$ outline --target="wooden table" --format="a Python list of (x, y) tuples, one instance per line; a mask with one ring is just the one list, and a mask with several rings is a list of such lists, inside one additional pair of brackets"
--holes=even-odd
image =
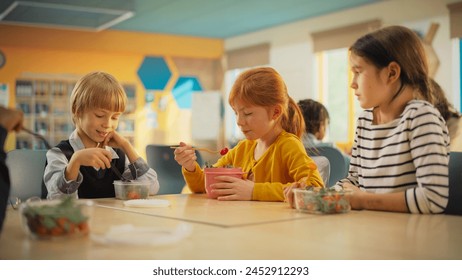
[(248, 259), (258, 260), (267, 259), (360, 259), (399, 259), (462, 259), (462, 216), (405, 214), (370, 211), (352, 211), (346, 214), (326, 215), (314, 215), (301, 213), (289, 208), (287, 204), (275, 202), (249, 202), (245, 201), (225, 202), (208, 199), (203, 195), (185, 194), (156, 196), (151, 198), (170, 200), (171, 205), (166, 208), (139, 208), (125, 207), (122, 201), (113, 199), (99, 199), (94, 212), (92, 232), (99, 235), (105, 232), (113, 225), (130, 224), (135, 226), (164, 227), (175, 227), (182, 223), (192, 226), (192, 233), (186, 238), (177, 243), (166, 246), (153, 246), (103, 245), (92, 241), (90, 237), (45, 241), (29, 239), (22, 231), (18, 212), (10, 208), (0, 238), (0, 259), (153, 259), (176, 260), (233, 259), (237, 260)]

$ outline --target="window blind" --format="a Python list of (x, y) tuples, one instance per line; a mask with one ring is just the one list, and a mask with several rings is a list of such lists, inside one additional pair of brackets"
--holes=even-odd
[(313, 43), (314, 52), (326, 51), (332, 49), (347, 48), (351, 46), (357, 39), (367, 33), (380, 28), (382, 24), (380, 20), (373, 20), (364, 22), (338, 28), (319, 32), (312, 33)]
[(448, 4), (447, 6), (449, 10), (450, 16), (450, 34), (451, 38), (462, 38), (462, 2), (458, 2), (456, 3)]
[(253, 67), (261, 65), (265, 65), (269, 64), (269, 55), (270, 43), (264, 43), (262, 44), (256, 45), (229, 51), (226, 53), (227, 57), (227, 70), (234, 69)]

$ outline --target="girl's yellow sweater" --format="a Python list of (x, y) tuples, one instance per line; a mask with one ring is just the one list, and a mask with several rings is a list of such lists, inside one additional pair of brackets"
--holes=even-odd
[[(244, 172), (251, 172), (253, 174), (255, 183), (252, 198), (252, 200), (267, 201), (284, 201), (283, 190), (287, 187), (312, 173), (307, 182), (308, 185), (317, 186), (323, 186), (323, 182), (317, 168), (313, 173), (309, 166), (315, 162), (308, 156), (302, 143), (298, 137), (290, 133), (283, 131), (276, 140), (260, 158), (256, 161), (254, 158), (254, 150), (256, 146), (256, 140), (242, 140), (224, 156), (218, 160), (214, 167), (219, 167), (230, 165), (237, 167), (241, 167)], [(185, 169), (182, 170), (185, 180), (192, 192), (199, 193), (205, 192), (204, 172), (196, 162), (196, 170), (193, 172), (189, 172)]]

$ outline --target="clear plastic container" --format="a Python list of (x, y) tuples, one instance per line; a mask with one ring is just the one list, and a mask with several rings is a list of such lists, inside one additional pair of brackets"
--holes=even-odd
[(351, 191), (345, 191), (343, 190), (337, 191), (333, 189), (328, 189), (322, 188), (318, 191), (313, 190), (297, 189), (293, 190), (294, 194), (294, 198), (295, 204), (296, 209), (302, 212), (317, 214), (322, 214), (345, 213), (350, 211), (351, 207), (347, 196), (351, 194)]
[(147, 199), (149, 195), (149, 187), (152, 182), (146, 181), (125, 181), (116, 180), (114, 183), (115, 191), (115, 195), (117, 199), (125, 200), (136, 199)]
[(40, 239), (50, 239), (68, 237), (76, 237), (89, 235), (91, 220), (93, 213), (94, 202), (90, 200), (79, 199), (79, 200), (70, 197), (54, 200), (39, 200), (27, 201), (20, 204), (19, 209), (22, 225), (24, 230), (30, 237)]

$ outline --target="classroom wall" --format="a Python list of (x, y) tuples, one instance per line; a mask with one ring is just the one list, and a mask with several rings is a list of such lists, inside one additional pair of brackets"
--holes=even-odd
[[(63, 76), (72, 77), (79, 77), (86, 73), (96, 70), (102, 70), (111, 73), (123, 83), (135, 84), (137, 95), (137, 112), (135, 138), (135, 145), (139, 152), (144, 155), (145, 146), (150, 143), (166, 143), (180, 139), (189, 140), (190, 130), (190, 112), (186, 110), (181, 110), (176, 106), (168, 106), (157, 113), (158, 128), (154, 129), (146, 126), (145, 97), (146, 91), (136, 72), (146, 56), (163, 57), (171, 70), (171, 77), (164, 90), (155, 92), (156, 97), (152, 105), (153, 110), (158, 110), (161, 97), (169, 94), (179, 75), (193, 72), (197, 68), (196, 74), (208, 79), (203, 81), (205, 89), (213, 90), (221, 87), (221, 78), (220, 71), (216, 71), (216, 61), (220, 61), (223, 54), (223, 41), (216, 39), (143, 33), (139, 32), (111, 31), (94, 32), (40, 28), (6, 25), (0, 25), (0, 48), (6, 57), (6, 65), (0, 69), (0, 83), (8, 83), (10, 90), (10, 98), (9, 103), (11, 107), (15, 107), (14, 89), (16, 79), (27, 76), (31, 77), (39, 75), (58, 79)], [(14, 137), (9, 137), (6, 146), (7, 151), (15, 147)], [(207, 73), (217, 73), (218, 79), (207, 77)], [(209, 72), (204, 73), (205, 69)]]
[(270, 43), (270, 65), (276, 68), (285, 79), (290, 95), (296, 100), (307, 98), (317, 98), (317, 94), (312, 87), (314, 75), (313, 73), (315, 60), (313, 53), (313, 44), (310, 33), (332, 29), (372, 20), (378, 19), (382, 21), (383, 26), (394, 25), (403, 25), (413, 28), (424, 28), (434, 21), (440, 25), (432, 44), (435, 49), (440, 61), (440, 65), (434, 79), (439, 82), (444, 90), (448, 93), (448, 97), (457, 107), (460, 94), (460, 90), (452, 80), (460, 78), (453, 71), (453, 49), (449, 34), (449, 13), (447, 7), (448, 3), (458, 2), (461, 0), (389, 0), (310, 19), (304, 20), (235, 37), (226, 39), (224, 43), (225, 50), (228, 51), (264, 43)]
[[(449, 99), (457, 106), (460, 94), (459, 83), (453, 82), (460, 77), (453, 74), (453, 46), (449, 37), (449, 16), (446, 4), (461, 0), (389, 0), (315, 18), (296, 22), (224, 40), (134, 32), (114, 31), (91, 32), (4, 25), (0, 25), (0, 48), (6, 55), (7, 63), (0, 71), (0, 83), (8, 83), (10, 87), (10, 106), (14, 106), (14, 86), (16, 78), (30, 74), (70, 75), (79, 76), (94, 70), (105, 70), (115, 75), (122, 82), (136, 84), (138, 99), (136, 142), (137, 149), (144, 154), (144, 147), (149, 143), (172, 143), (181, 140), (190, 141), (190, 110), (181, 110), (174, 106), (170, 106), (165, 110), (158, 110), (160, 101), (169, 93), (182, 70), (191, 73), (203, 68), (204, 62), (208, 65), (215, 65), (227, 51), (264, 43), (270, 43), (270, 64), (282, 74), (287, 84), (290, 94), (297, 100), (310, 97), (316, 98), (317, 94), (313, 88), (314, 68), (313, 43), (310, 34), (369, 20), (380, 19), (384, 25), (401, 24), (411, 27), (424, 28), (432, 22), (440, 23), (439, 29), (433, 41), (433, 45), (440, 60), (440, 65), (435, 78), (449, 95)], [(146, 129), (145, 95), (146, 91), (136, 73), (145, 56), (162, 56), (172, 69), (172, 77), (164, 91), (157, 92), (153, 107), (157, 114), (159, 127), (155, 129)], [(221, 87), (221, 79), (206, 82), (215, 86), (206, 90), (214, 90)], [(10, 136), (6, 146), (7, 150), (14, 148), (14, 143)], [(220, 70), (215, 72), (222, 78)]]

